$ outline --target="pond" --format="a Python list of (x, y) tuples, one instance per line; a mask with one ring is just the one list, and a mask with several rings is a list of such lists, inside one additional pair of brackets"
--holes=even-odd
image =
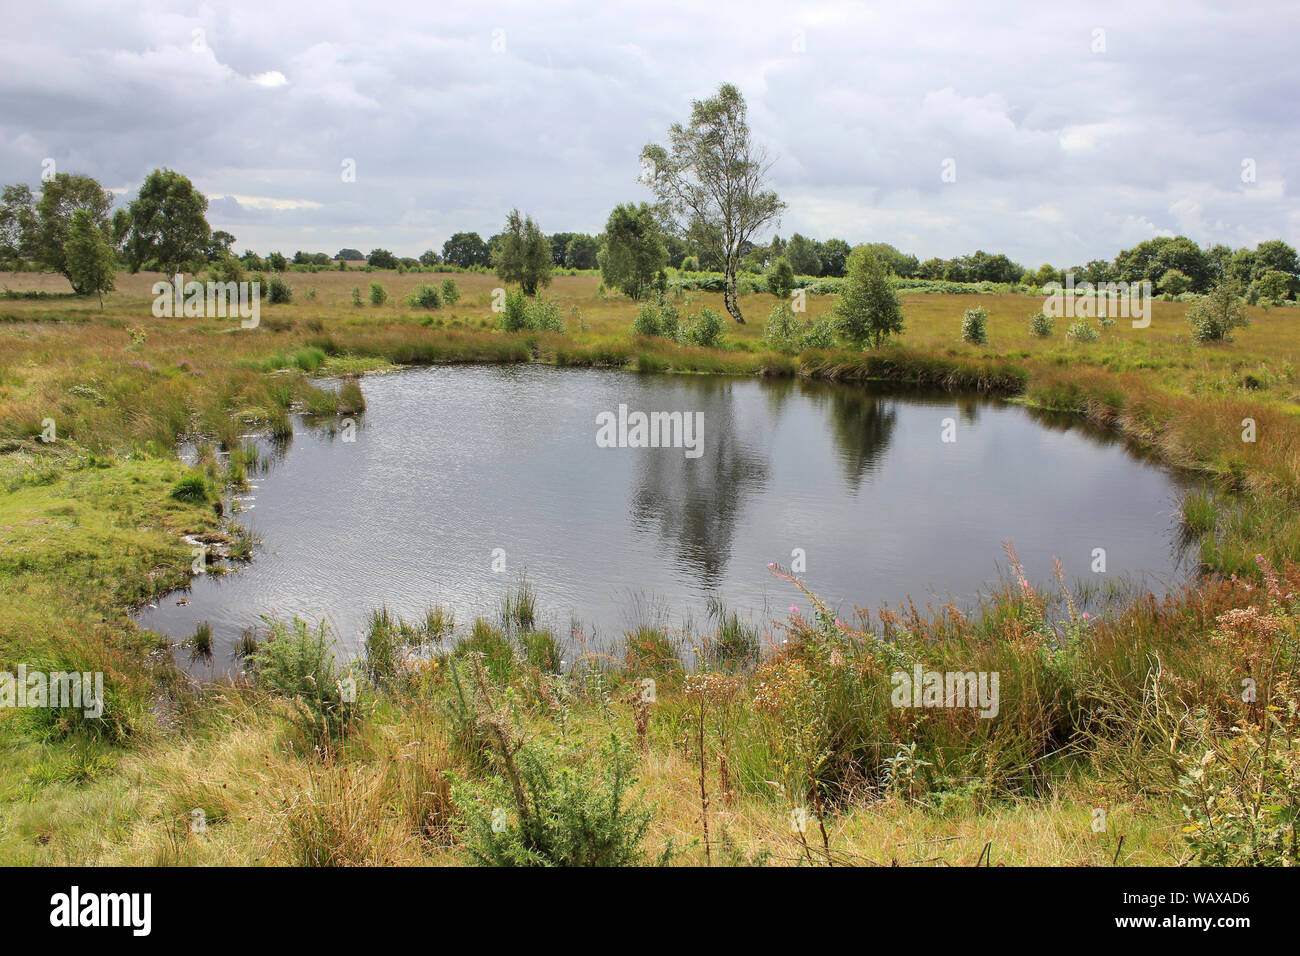
[[(543, 621), (565, 640), (579, 627), (585, 641), (610, 644), (637, 625), (702, 626), (712, 598), (761, 627), (808, 603), (792, 586), (769, 572), (768, 563), (804, 568), (799, 577), (841, 614), (907, 601), (972, 607), (1006, 569), (1003, 541), (1013, 542), (1031, 580), (1049, 585), (1057, 556), (1070, 579), (1097, 586), (1127, 579), (1160, 594), (1187, 579), (1174, 513), (1189, 481), (1096, 429), (996, 400), (878, 387), (511, 365), (435, 367), (364, 378), (367, 409), (353, 429), (315, 426), (298, 417), (288, 445), (264, 448), (267, 464), (238, 504), (237, 519), (261, 537), (253, 561), (228, 574), (197, 577), (188, 592), (164, 597), (137, 615), (140, 626), (183, 640), (205, 621), (212, 626), (215, 667), (228, 667), (239, 632), (267, 616), (328, 621), (347, 655), (355, 651), (369, 611), (382, 605), (411, 619), (440, 603), (464, 626), (480, 615), (496, 619), (504, 596), (525, 575), (537, 594)], [(1104, 549), (1105, 571), (1096, 571), (1098, 549)], [(650, 432), (662, 447), (643, 447)]]

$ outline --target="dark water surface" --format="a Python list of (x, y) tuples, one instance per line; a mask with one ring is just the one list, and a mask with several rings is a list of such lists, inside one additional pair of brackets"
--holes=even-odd
[[(355, 650), (367, 613), (383, 604), (409, 618), (440, 602), (465, 626), (477, 615), (497, 617), (503, 596), (525, 570), (545, 621), (566, 639), (576, 618), (588, 640), (609, 642), (638, 624), (703, 625), (710, 596), (761, 625), (805, 600), (766, 568), (769, 562), (790, 566), (795, 548), (806, 553), (806, 583), (841, 611), (903, 601), (970, 604), (999, 579), (1005, 539), (1013, 541), (1031, 579), (1047, 583), (1057, 555), (1069, 576), (1093, 584), (1133, 575), (1158, 593), (1182, 580), (1174, 512), (1186, 480), (1093, 430), (994, 401), (803, 382), (637, 374), (530, 366), (450, 366), (365, 378), (367, 407), (352, 440), (297, 419), (291, 443), (275, 452), (236, 516), (262, 538), (254, 561), (232, 574), (197, 578), (183, 606), (173, 594), (139, 614), (140, 625), (183, 640), (204, 620), (212, 625), (216, 667), (228, 666), (238, 633), (266, 615), (328, 621), (348, 650)], [(691, 459), (682, 448), (598, 448), (597, 415), (622, 405), (633, 411), (703, 412), (703, 454)], [(1106, 549), (1107, 574), (1092, 573), (1093, 548)], [(493, 572), (494, 548), (504, 550), (505, 572)], [(956, 441), (943, 442), (944, 420), (951, 419)]]

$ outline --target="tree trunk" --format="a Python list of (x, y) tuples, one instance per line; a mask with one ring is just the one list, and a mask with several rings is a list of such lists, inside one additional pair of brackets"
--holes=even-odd
[(745, 324), (745, 320), (739, 307), (736, 286), (736, 278), (733, 271), (729, 270), (725, 273), (724, 304), (727, 311), (739, 324)]

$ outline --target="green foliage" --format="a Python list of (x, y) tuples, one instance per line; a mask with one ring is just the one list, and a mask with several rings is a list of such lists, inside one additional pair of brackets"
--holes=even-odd
[(169, 494), (172, 499), (193, 503), (205, 503), (210, 500), (211, 492), (209, 484), (205, 476), (199, 473), (193, 473), (179, 480), (172, 488)]
[(496, 777), (477, 785), (462, 784), (454, 789), (455, 801), (462, 807), (467, 826), (466, 845), (480, 863), (495, 866), (624, 866), (642, 862), (644, 840), (653, 811), (629, 800), (628, 789), (635, 780), (631, 771), (635, 763), (627, 747), (612, 734), (597, 760), (583, 760), (584, 772), (569, 767), (555, 754), (536, 744), (523, 744), (515, 753), (498, 755), (506, 779)]
[(289, 625), (279, 621), (269, 622), (271, 634), (250, 658), (259, 685), (291, 699), (294, 710), (294, 724), (310, 738), (320, 741), (338, 737), (357, 716), (358, 708), (355, 699), (349, 700), (336, 665), (332, 647), (333, 641), (323, 621), (314, 629), (303, 621), (295, 617)]
[(708, 348), (718, 348), (722, 342), (723, 324), (720, 314), (710, 308), (704, 308), (681, 326), (677, 337), (683, 343)]
[(632, 334), (641, 336), (673, 338), (677, 336), (680, 323), (680, 313), (675, 307), (655, 302), (647, 302), (640, 306), (632, 328)]
[(267, 293), (268, 302), (272, 304), (286, 304), (292, 301), (292, 288), (280, 274), (273, 274), (270, 280)]
[(1031, 334), (1040, 338), (1049, 338), (1053, 334), (1054, 328), (1054, 319), (1041, 310), (1031, 317), (1029, 321)]
[(618, 289), (634, 300), (643, 299), (650, 295), (667, 262), (667, 251), (652, 208), (644, 203), (637, 205), (629, 203), (616, 206), (610, 215), (606, 225), (604, 245), (597, 257), (604, 285)]
[(117, 265), (115, 253), (88, 211), (81, 209), (74, 212), (68, 238), (64, 248), (67, 269), (71, 285), (83, 294), (99, 295), (101, 310), (103, 293), (113, 289)]
[(1255, 291), (1259, 299), (1268, 302), (1279, 303), (1291, 298), (1297, 285), (1296, 277), (1288, 273), (1277, 270), (1271, 270), (1262, 274), (1254, 283)]
[(409, 306), (429, 309), (439, 309), (442, 304), (442, 298), (438, 288), (430, 284), (421, 283), (414, 288), (408, 297)]
[(1248, 325), (1249, 320), (1235, 284), (1220, 281), (1208, 294), (1191, 305), (1186, 314), (1192, 337), (1199, 342), (1231, 341), (1231, 334), (1234, 329)]
[(448, 277), (441, 283), (441, 297), (443, 302), (449, 306), (455, 305), (460, 300), (460, 292), (454, 279)]
[(651, 144), (642, 149), (643, 183), (655, 192), (660, 219), (671, 222), (679, 237), (691, 240), (699, 251), (723, 267), (726, 283), (724, 298), (728, 312), (739, 321), (744, 321), (734, 294), (736, 273), (746, 245), (774, 220), (778, 220), (785, 204), (765, 182), (770, 164), (764, 151), (751, 142), (745, 99), (735, 85), (722, 84), (714, 97), (693, 101), (690, 123), (670, 126), (668, 147)]
[(1169, 269), (1159, 279), (1157, 287), (1160, 292), (1166, 295), (1175, 297), (1190, 289), (1192, 285), (1192, 279), (1178, 269)]
[(963, 314), (961, 325), (961, 333), (963, 341), (974, 344), (988, 344), (987, 327), (988, 313), (982, 306), (966, 310)]
[(768, 291), (779, 299), (785, 299), (789, 297), (794, 287), (795, 273), (790, 261), (783, 257), (779, 257), (772, 264), (766, 274)]
[(20, 244), (39, 264), (68, 278), (76, 294), (89, 294), (90, 290), (79, 288), (69, 271), (65, 247), (70, 236), (74, 214), (79, 210), (87, 212), (96, 228), (107, 235), (109, 229), (108, 214), (113, 202), (113, 196), (92, 178), (74, 174), (59, 173), (41, 183), (41, 195), (30, 214), (19, 207), (15, 213), (19, 221), (28, 225)]
[(372, 250), (367, 259), (367, 264), (375, 269), (396, 270), (400, 264), (398, 259), (391, 251), (381, 248), (377, 248)]
[(449, 265), (464, 269), (489, 266), (492, 260), (487, 244), (476, 232), (460, 232), (452, 235), (443, 245), (442, 254), (443, 261)]
[(1248, 723), (1226, 738), (1211, 733), (1202, 714), (1197, 750), (1180, 758), (1177, 791), (1187, 823), (1183, 834), (1199, 863), (1208, 866), (1295, 866), (1300, 863), (1300, 765), (1291, 741), (1286, 740), (1287, 726), (1271, 713), (1265, 719), (1273, 723), (1271, 742), (1265, 729)]
[(212, 231), (206, 219), (208, 201), (183, 174), (167, 169), (155, 169), (146, 179), (137, 197), (128, 208), (129, 229), (124, 247), (126, 259), (133, 272), (153, 265), (168, 276), (179, 271), (188, 263), (205, 261)]
[(500, 322), (501, 329), (506, 332), (529, 331), (545, 331), (563, 334), (565, 329), (558, 305), (554, 300), (540, 298), (530, 300), (521, 289), (507, 290)]
[(683, 258), (680, 266), (680, 270), (686, 272), (699, 272), (700, 266), (698, 258), (694, 256), (687, 256)]
[(808, 349), (822, 349), (834, 347), (834, 329), (830, 320), (824, 318), (815, 324), (807, 319), (800, 321), (786, 303), (779, 303), (772, 308), (765, 327), (763, 338), (764, 345), (773, 350), (792, 354)]
[(878, 348), (889, 335), (901, 333), (903, 326), (903, 316), (900, 302), (890, 282), (883, 262), (868, 249), (859, 247), (850, 255), (841, 298), (834, 308), (837, 332), (848, 341), (860, 348), (866, 343)]
[(381, 306), (386, 303), (388, 295), (384, 287), (379, 282), (375, 281), (370, 283), (369, 299), (371, 304), (375, 306)]
[(1066, 332), (1066, 338), (1070, 341), (1078, 343), (1095, 343), (1099, 337), (1099, 333), (1086, 318), (1079, 318), (1069, 326)]
[(531, 217), (522, 217), (518, 209), (512, 209), (508, 216), (505, 229), (493, 251), (492, 260), (497, 273), (505, 282), (518, 282), (525, 295), (534, 296), (540, 288), (550, 284), (553, 264), (549, 242)]

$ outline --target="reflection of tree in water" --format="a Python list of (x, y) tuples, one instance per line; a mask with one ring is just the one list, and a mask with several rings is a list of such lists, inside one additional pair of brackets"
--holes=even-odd
[[(656, 525), (662, 538), (676, 545), (678, 559), (691, 565), (704, 583), (713, 585), (721, 578), (730, 555), (732, 541), (746, 492), (763, 486), (767, 477), (767, 462), (741, 437), (733, 408), (731, 384), (703, 383), (686, 404), (690, 411), (703, 411), (704, 417), (702, 456), (687, 460), (682, 449), (639, 449), (641, 465), (631, 511), (635, 526), (644, 531)], [(668, 408), (644, 408), (646, 412), (680, 410)]]
[(829, 405), (833, 436), (851, 490), (855, 490), (867, 475), (874, 474), (882, 462), (896, 424), (897, 412), (890, 402), (851, 388), (836, 388), (830, 395)]

